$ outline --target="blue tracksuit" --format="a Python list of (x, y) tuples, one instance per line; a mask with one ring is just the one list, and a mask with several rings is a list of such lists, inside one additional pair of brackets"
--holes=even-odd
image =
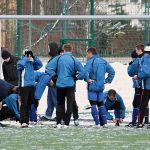
[[(111, 65), (103, 59), (97, 55), (95, 55), (91, 58), (90, 59), (86, 64), (85, 69), (85, 81), (89, 81), (87, 80), (91, 79), (95, 81), (93, 83), (88, 85), (88, 91), (99, 92), (99, 91), (103, 91), (104, 89), (104, 84), (107, 83), (111, 83), (114, 77), (115, 73), (115, 72)], [(107, 78), (105, 78), (105, 75), (107, 72), (108, 74)]]
[(132, 77), (135, 75), (137, 75), (139, 70), (140, 64), (140, 58), (136, 58), (131, 65), (129, 65), (127, 69), (128, 73), (129, 76)]
[[(137, 80), (133, 80), (133, 88), (135, 88), (135, 92), (133, 101), (133, 105), (132, 118), (132, 125), (136, 125), (136, 123), (139, 113), (139, 109), (141, 101), (142, 87), (142, 80), (138, 78)], [(135, 75), (138, 75), (138, 73), (140, 69), (141, 65), (140, 66), (141, 62), (141, 58), (137, 58), (132, 62), (133, 63), (129, 65), (127, 69), (128, 73), (129, 76), (132, 77)]]
[(35, 90), (35, 96), (34, 96), (36, 100), (40, 100), (45, 89), (48, 84), (48, 80), (49, 82), (51, 78), (50, 77), (47, 73), (41, 72), (35, 72), (36, 81)]
[(57, 89), (54, 85), (54, 87), (48, 87), (47, 103), (47, 108), (45, 114), (45, 115), (49, 117), (53, 117), (52, 116), (54, 109), (55, 107), (56, 109), (57, 103)]
[(41, 68), (42, 67), (42, 63), (39, 59), (39, 58), (35, 56), (33, 60), (34, 61), (29, 61), (27, 57), (26, 56), (24, 57), (20, 60), (19, 60), (17, 64), (17, 68), (19, 73), (19, 85), (20, 87), (22, 83), (20, 83), (21, 81), (21, 76), (20, 76), (23, 70), (25, 69), (24, 82), (24, 86), (34, 86), (35, 84), (35, 75), (34, 70), (37, 70)]
[[(110, 64), (96, 54), (97, 55), (93, 55), (93, 57), (89, 59), (85, 66), (85, 81), (87, 81), (90, 79), (95, 80), (90, 84), (88, 84), (88, 99), (91, 101), (96, 101), (100, 104), (97, 104), (97, 106), (93, 104), (92, 105), (91, 109), (91, 113), (95, 122), (95, 123), (97, 126), (100, 122), (100, 125), (103, 125), (107, 123), (106, 113), (106, 109), (103, 103), (102, 104), (103, 99), (103, 95), (104, 85), (106, 83), (111, 83), (114, 77), (115, 73), (114, 69), (112, 68)], [(105, 74), (108, 73), (108, 75), (105, 79)], [(98, 105), (98, 110), (97, 108)]]
[(12, 93), (11, 90), (11, 89), (15, 86), (11, 84), (6, 81), (5, 81), (1, 79), (0, 80), (0, 101), (2, 101), (2, 103), (7, 105), (8, 107), (9, 108), (15, 112), (17, 118), (21, 117), (20, 116), (19, 111), (17, 105), (17, 95), (15, 94), (10, 94)]
[(104, 100), (103, 98), (104, 102), (107, 112), (107, 118), (108, 120), (112, 120), (113, 118), (112, 114), (111, 116), (110, 113), (109, 114), (108, 110), (116, 110), (114, 111), (115, 117), (115, 118), (119, 118), (117, 119), (121, 118), (124, 119), (125, 117), (125, 109), (126, 109), (122, 98), (117, 92), (116, 97), (114, 101), (111, 101), (108, 96), (108, 91), (106, 92), (104, 92)]
[[(145, 105), (145, 99), (144, 101), (142, 100), (144, 96), (142, 96), (143, 94), (143, 90), (141, 89), (149, 90), (150, 88), (150, 78), (147, 76), (150, 76), (146, 73), (150, 72), (149, 66), (148, 66), (150, 63), (150, 56), (146, 54), (142, 53), (145, 54), (140, 58), (135, 59), (132, 64), (128, 66), (128, 73), (130, 77), (131, 75), (131, 77), (135, 75), (138, 75), (138, 79), (137, 80), (133, 80), (133, 86), (135, 89), (135, 93), (133, 103), (132, 121), (132, 125), (136, 125), (136, 123), (139, 113), (140, 106), (142, 106), (143, 108), (143, 103)], [(148, 112), (146, 113), (148, 114), (149, 109), (148, 107), (143, 109), (141, 111), (143, 110)], [(144, 92), (145, 94), (145, 91)], [(144, 106), (145, 107), (147, 106)]]
[[(142, 97), (142, 100), (140, 106), (140, 113), (138, 119), (139, 117), (138, 124), (142, 124), (143, 122), (143, 118), (147, 116), (150, 113), (148, 112), (149, 110), (147, 107), (149, 102), (150, 96), (150, 53), (147, 53), (145, 52), (141, 59), (139, 72), (138, 73), (138, 79), (141, 79), (142, 80), (142, 84), (144, 89)], [(146, 120), (148, 121), (147, 118)]]
[[(36, 83), (37, 81), (35, 88), (35, 99), (40, 100), (45, 89), (49, 81), (51, 80), (52, 76), (50, 78), (49, 74), (42, 72), (35, 72)], [(51, 61), (57, 56), (55, 56), (51, 58), (48, 63), (51, 64)]]
[[(78, 80), (82, 80), (84, 77), (84, 70), (81, 64), (77, 59), (73, 58), (72, 53), (70, 52), (66, 52), (61, 56), (57, 56), (51, 61), (46, 65), (46, 74), (47, 72), (50, 76), (50, 80), (56, 73), (58, 77), (57, 79), (56, 86), (56, 87), (63, 88), (70, 87), (74, 87), (75, 85), (74, 75), (77, 73), (77, 78)], [(75, 67), (72, 67), (73, 66)]]
[(18, 101), (17, 94), (10, 94), (9, 96), (4, 99), (3, 100), (3, 104), (6, 104), (8, 107), (9, 108), (15, 113), (16, 118), (18, 118), (19, 120), (20, 116), (20, 113), (18, 107), (18, 103), (17, 99)]
[(144, 54), (142, 58), (141, 59), (140, 70), (139, 68), (138, 74), (138, 78), (142, 80), (143, 78), (144, 84), (144, 89), (150, 90), (150, 55), (148, 54)]
[[(57, 124), (60, 124), (62, 119), (64, 118), (65, 125), (69, 125), (72, 112), (73, 105), (75, 98), (75, 88), (74, 90), (75, 84), (75, 80), (82, 80), (84, 77), (84, 69), (82, 65), (79, 60), (78, 60), (73, 57), (71, 52), (65, 52), (63, 55), (59, 56), (57, 56), (46, 65), (46, 74), (47, 72), (50, 76), (51, 77), (55, 75), (56, 73), (57, 77), (56, 86), (57, 87), (58, 101), (56, 111), (56, 120)], [(67, 110), (65, 113), (65, 96), (67, 99)]]
[[(133, 62), (133, 63), (129, 65), (127, 69), (128, 73), (129, 76), (132, 77), (135, 75), (137, 75), (140, 68), (140, 66), (141, 58), (136, 58)], [(140, 79), (136, 79), (138, 80), (133, 80), (133, 88), (141, 88), (142, 80)]]
[[(25, 88), (32, 87), (34, 88), (36, 79), (36, 75), (34, 71), (35, 71), (41, 68), (42, 67), (42, 63), (39, 59), (39, 58), (35, 56), (33, 60), (34, 61), (29, 61), (27, 57), (26, 56), (22, 58), (22, 59), (18, 61), (17, 66), (18, 71), (19, 75), (19, 86), (23, 85), (22, 84), (21, 74), (23, 70), (25, 70), (24, 79), (24, 86)], [(26, 110), (28, 113), (28, 106), (25, 105), (28, 105), (29, 98), (27, 96), (26, 99), (24, 99), (21, 103), (21, 107), (20, 111), (22, 115), (21, 116), (21, 123), (25, 122), (28, 123), (28, 116), (25, 115), (29, 115), (24, 113)], [(37, 119), (36, 110), (37, 110), (36, 106), (33, 104), (31, 105), (32, 101), (31, 103), (30, 101), (31, 108), (30, 109), (29, 116), (30, 114), (30, 121), (35, 121), (36, 123)], [(30, 97), (32, 96), (30, 92)], [(30, 91), (31, 93), (31, 88)], [(33, 92), (32, 94), (34, 94)], [(29, 94), (28, 95), (29, 97)], [(26, 101), (28, 102), (25, 102)]]
[[(56, 71), (58, 75), (56, 76), (60, 76), (57, 80), (56, 86), (59, 87), (67, 87), (65, 86), (71, 87), (75, 85), (75, 82), (73, 76), (75, 72), (75, 70), (73, 69), (78, 69), (78, 79), (83, 79), (84, 75), (83, 67), (82, 66), (78, 60), (73, 58), (71, 53), (66, 53), (62, 56), (64, 57), (60, 56), (61, 55), (55, 57), (48, 62), (46, 66), (46, 70), (45, 73), (42, 73), (38, 75), (35, 75), (39, 77), (39, 79), (36, 85), (35, 90), (35, 99), (41, 99), (41, 97), (44, 91), (46, 86), (47, 86), (48, 80), (49, 82), (52, 78), (52, 77), (56, 75)], [(62, 58), (71, 63), (71, 65), (67, 67), (67, 70), (63, 70), (65, 64), (62, 64), (61, 61)], [(74, 67), (72, 70), (72, 66), (73, 65)], [(60, 64), (58, 62), (59, 60)], [(61, 80), (60, 78), (61, 76)]]
[[(47, 74), (43, 72), (35, 72), (36, 82), (37, 82), (35, 88), (35, 99), (40, 100), (42, 95), (44, 91), (46, 86), (47, 86), (49, 79), (50, 81), (50, 76)], [(57, 104), (57, 89), (54, 85), (53, 87), (48, 87), (47, 103), (47, 105), (46, 116), (47, 116), (51, 117), (53, 112), (55, 106), (56, 108)]]

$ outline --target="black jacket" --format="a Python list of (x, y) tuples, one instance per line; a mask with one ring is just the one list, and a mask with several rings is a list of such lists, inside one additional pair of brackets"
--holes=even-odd
[(1, 101), (7, 97), (8, 95), (12, 93), (12, 88), (15, 86), (1, 79), (0, 80), (0, 101)]
[(17, 65), (17, 61), (20, 60), (16, 57), (12, 56), (11, 55), (10, 60), (9, 62), (3, 62), (2, 66), (4, 79), (8, 82), (12, 84), (17, 86), (18, 84), (18, 78)]

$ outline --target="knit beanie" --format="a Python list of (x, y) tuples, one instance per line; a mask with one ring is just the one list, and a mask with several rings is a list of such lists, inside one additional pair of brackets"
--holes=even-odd
[(2, 54), (1, 55), (3, 59), (6, 59), (10, 57), (12, 55), (6, 50), (2, 51)]
[(58, 43), (53, 42), (51, 43), (49, 43), (48, 48), (49, 55), (53, 57), (58, 55), (58, 48), (59, 48), (57, 44)]

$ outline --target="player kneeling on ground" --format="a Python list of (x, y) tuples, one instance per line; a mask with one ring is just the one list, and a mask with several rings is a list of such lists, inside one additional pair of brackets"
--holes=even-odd
[[(122, 97), (113, 89), (108, 90), (110, 91), (104, 92), (104, 102), (107, 112), (107, 120), (113, 120), (114, 123), (116, 123), (116, 126), (119, 126), (119, 123), (121, 123), (125, 117), (125, 108), (126, 110)], [(109, 110), (114, 110), (115, 120), (113, 117), (108, 111)]]
[[(1, 90), (0, 95), (0, 121), (2, 121), (8, 118), (16, 117), (16, 121), (18, 121), (20, 118), (19, 109), (18, 111), (17, 102), (17, 95), (12, 93), (16, 92), (17, 87), (16, 87), (13, 85), (5, 81), (0, 79), (0, 92)], [(1, 124), (0, 122), (0, 126), (4, 126)]]

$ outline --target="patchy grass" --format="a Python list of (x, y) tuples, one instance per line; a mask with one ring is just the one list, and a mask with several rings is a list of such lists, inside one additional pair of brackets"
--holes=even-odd
[(16, 127), (0, 128), (0, 150), (101, 150), (99, 149), (106, 150), (110, 149), (113, 150), (127, 150), (125, 149), (134, 150), (149, 150), (150, 148), (150, 130), (148, 129), (137, 129), (133, 128), (117, 127), (111, 126), (107, 129), (99, 128), (95, 128), (90, 125), (86, 126), (81, 126), (77, 127), (71, 126), (71, 128), (65, 129), (55, 129), (50, 125), (43, 125), (41, 126), (36, 126), (33, 128), (26, 128), (22, 129), (18, 127)]

